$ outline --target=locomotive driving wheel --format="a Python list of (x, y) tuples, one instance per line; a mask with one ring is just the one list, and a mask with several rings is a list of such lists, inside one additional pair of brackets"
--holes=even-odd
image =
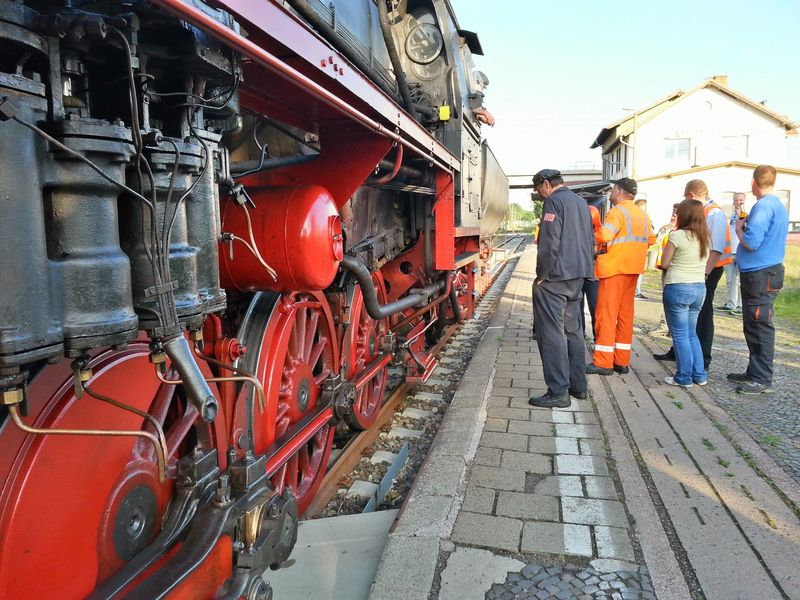
[[(280, 295), (264, 292), (254, 297), (237, 336), (248, 349), (240, 365), (257, 376), (263, 382), (266, 399), (266, 409), (263, 415), (255, 415), (254, 447), (258, 453), (274, 444), (281, 444), (293, 425), (320, 409), (321, 384), (330, 376), (339, 372), (339, 354), (331, 312), (327, 301), (322, 293), (292, 293)], [(299, 515), (305, 512), (316, 494), (326, 470), (334, 435), (334, 428), (326, 422), (280, 468), (271, 479), (278, 494), (290, 487), (297, 501)]]
[[(354, 282), (348, 293), (347, 326), (344, 331), (342, 339), (342, 361), (347, 379), (351, 380), (379, 358), (382, 351), (384, 338), (389, 330), (389, 324), (387, 319), (376, 321), (370, 317), (365, 306), (363, 293), (359, 284)], [(353, 403), (344, 414), (344, 419), (350, 427), (359, 430), (365, 430), (375, 421), (382, 405), (388, 374), (388, 366), (379, 371), (357, 392)], [(384, 305), (387, 301), (385, 289), (378, 275), (373, 274), (373, 280), (377, 289), (379, 302)]]
[[(39, 428), (117, 430), (148, 432), (160, 438), (157, 429), (161, 427), (166, 445), (165, 470), (159, 463), (159, 453), (151, 438), (26, 434), (7, 419), (0, 432), (0, 554), (9, 559), (0, 572), (0, 598), (44, 597), (83, 598), (150, 543), (159, 532), (175, 488), (176, 462), (199, 445), (212, 448), (212, 427), (201, 420), (195, 408), (185, 401), (175, 386), (159, 382), (148, 359), (150, 351), (147, 343), (135, 342), (122, 351), (105, 351), (88, 361), (93, 374), (87, 385), (94, 395), (105, 396), (129, 406), (140, 414), (111, 405), (85, 392), (78, 398), (69, 361), (45, 366), (29, 386), (28, 416), (21, 419), (25, 424)], [(216, 423), (216, 438), (227, 439)]]

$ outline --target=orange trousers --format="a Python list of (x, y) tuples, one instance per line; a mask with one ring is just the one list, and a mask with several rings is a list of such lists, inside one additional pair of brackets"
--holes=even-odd
[(615, 365), (627, 367), (630, 363), (634, 316), (634, 299), (637, 280), (639, 276), (635, 274), (622, 274), (600, 279), (599, 283), (596, 310), (595, 348), (592, 361), (598, 367), (611, 368)]

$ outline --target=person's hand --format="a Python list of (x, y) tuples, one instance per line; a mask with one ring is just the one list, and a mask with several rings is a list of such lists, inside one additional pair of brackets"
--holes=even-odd
[(492, 127), (495, 125), (495, 120), (489, 111), (482, 107), (480, 107), (473, 110), (474, 115), (477, 120)]
[(739, 218), (736, 222), (735, 227), (735, 231), (739, 234), (743, 233), (745, 229), (747, 219), (745, 218)]

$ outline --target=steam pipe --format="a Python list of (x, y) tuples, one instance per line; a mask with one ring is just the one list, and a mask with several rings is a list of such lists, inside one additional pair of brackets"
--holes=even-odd
[(440, 304), (447, 299), (452, 288), (450, 275), (449, 274), (445, 280), (445, 291), (439, 296), (430, 301), (427, 305), (420, 308), (397, 323), (390, 329), (393, 331), (398, 331), (415, 319), (432, 310), (436, 306)]
[(412, 289), (407, 296), (385, 305), (380, 305), (370, 271), (358, 258), (346, 254), (341, 263), (341, 267), (353, 273), (361, 287), (366, 310), (370, 317), (376, 320), (385, 319), (404, 310), (420, 306), (428, 301), (430, 296), (440, 291), (446, 284), (443, 280), (429, 285), (423, 288)]
[(171, 360), (173, 366), (178, 372), (190, 400), (194, 404), (204, 421), (209, 422), (213, 421), (216, 416), (218, 409), (217, 401), (194, 359), (192, 351), (185, 336), (179, 335), (163, 343), (164, 351)]
[(231, 174), (238, 174), (250, 171), (254, 173), (270, 169), (299, 164), (315, 160), (318, 156), (317, 154), (281, 157), (265, 159), (263, 162), (259, 160), (250, 160), (231, 163), (230, 168)]
[(376, 181), (377, 184), (382, 185), (388, 183), (394, 179), (397, 175), (402, 165), (403, 155), (403, 148), (401, 145), (397, 145), (395, 160), (394, 164), (390, 172), (385, 174)]
[[(451, 309), (457, 322), (461, 322), (462, 318), (461, 306), (458, 302), (457, 292), (455, 286), (451, 285), (448, 296), (449, 298)], [(449, 275), (449, 277), (452, 277), (452, 271)]]
[(391, 30), (385, 0), (377, 0), (380, 25), (395, 76), (402, 99), (406, 109), (416, 118), (416, 112), (414, 104), (411, 97), (410, 91), (394, 41)]

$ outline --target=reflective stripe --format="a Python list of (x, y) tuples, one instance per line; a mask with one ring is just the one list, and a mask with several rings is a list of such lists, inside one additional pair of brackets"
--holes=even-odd
[(613, 346), (606, 346), (595, 344), (595, 351), (603, 352), (607, 352), (611, 353), (615, 351)]
[(642, 237), (630, 235), (630, 236), (616, 238), (612, 240), (607, 243), (609, 246), (613, 245), (617, 243), (632, 242), (636, 242), (643, 243), (647, 244), (649, 239), (648, 237)]
[[(616, 238), (608, 242), (608, 247), (618, 243), (633, 242), (648, 244), (649, 238), (648, 234), (649, 224), (649, 219), (645, 213), (643, 222), (644, 228), (644, 237), (634, 235), (633, 231), (631, 215), (625, 207), (619, 205), (614, 207), (624, 215), (626, 225), (625, 232), (625, 236)], [(604, 225), (604, 227), (608, 227), (608, 225)]]
[(607, 224), (603, 224), (602, 228), (607, 229), (613, 234), (616, 234), (619, 230), (619, 228), (615, 226), (616, 225), (609, 223), (605, 223)]
[(615, 348), (618, 349), (625, 350), (629, 350), (633, 349), (631, 344), (619, 343), (615, 343)]

